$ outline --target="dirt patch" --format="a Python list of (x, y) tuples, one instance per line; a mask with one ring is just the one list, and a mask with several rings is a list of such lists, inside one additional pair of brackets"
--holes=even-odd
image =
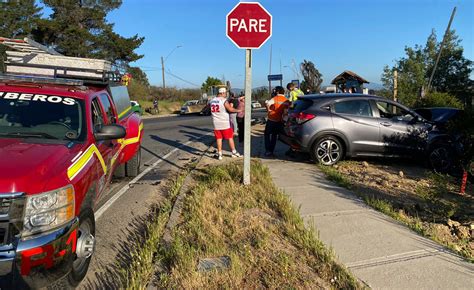
[(353, 161), (347, 161), (339, 163), (332, 168), (352, 185), (357, 192), (365, 197), (368, 203), (406, 223), (413, 223), (413, 228), (423, 234), (451, 248), (471, 260), (474, 259), (474, 250), (472, 246), (474, 242), (474, 199), (473, 184), (468, 184), (465, 195), (459, 195), (460, 181), (450, 176), (435, 174), (421, 167), (411, 164), (389, 164), (382, 161), (363, 162)]

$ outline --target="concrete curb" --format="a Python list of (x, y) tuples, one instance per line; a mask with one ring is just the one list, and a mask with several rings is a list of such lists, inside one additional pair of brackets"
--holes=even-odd
[(166, 117), (179, 116), (179, 114), (166, 114), (164, 115), (142, 115), (141, 118), (143, 119), (147, 119), (162, 118)]

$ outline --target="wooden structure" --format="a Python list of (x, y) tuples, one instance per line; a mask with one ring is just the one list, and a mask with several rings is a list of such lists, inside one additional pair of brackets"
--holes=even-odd
[(337, 92), (342, 92), (363, 93), (363, 84), (365, 83), (369, 83), (369, 82), (360, 76), (355, 73), (351, 71), (346, 70), (337, 76), (332, 80), (331, 84), (335, 85), (337, 89)]

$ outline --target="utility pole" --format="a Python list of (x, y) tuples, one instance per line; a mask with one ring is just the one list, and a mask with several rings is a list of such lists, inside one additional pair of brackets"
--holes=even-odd
[(164, 61), (163, 56), (161, 56), (162, 72), (162, 86), (164, 91), (166, 89), (165, 80), (165, 74)]
[(446, 30), (442, 41), (440, 45), (440, 49), (438, 53), (437, 58), (430, 77), (426, 92), (426, 94), (428, 94), (431, 88), (431, 84), (437, 67), (443, 48), (444, 45), (446, 41), (450, 28), (451, 25), (456, 12), (457, 7), (454, 7)]
[(396, 103), (398, 101), (397, 97), (398, 89), (398, 72), (399, 71), (395, 70), (393, 76), (393, 99)]

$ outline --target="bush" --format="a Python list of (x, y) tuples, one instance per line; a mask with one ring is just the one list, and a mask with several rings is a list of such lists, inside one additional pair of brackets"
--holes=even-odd
[(453, 96), (447, 93), (436, 92), (432, 92), (426, 96), (422, 99), (418, 101), (417, 102), (415, 106), (416, 107), (450, 107), (462, 109), (463, 105), (460, 100)]

